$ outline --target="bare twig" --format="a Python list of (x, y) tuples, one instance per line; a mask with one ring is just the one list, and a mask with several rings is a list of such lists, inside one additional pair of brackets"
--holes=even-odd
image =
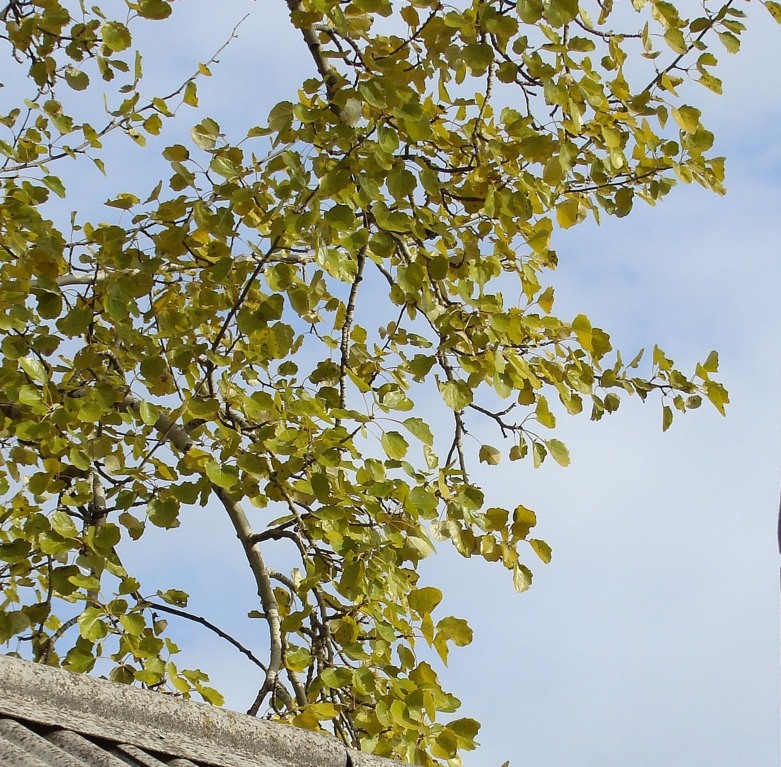
[(181, 609), (168, 605), (151, 601), (147, 599), (139, 598), (142, 603), (152, 609), (178, 616), (203, 626), (211, 631), (235, 647), (250, 659), (253, 663), (266, 672), (267, 668), (250, 650), (233, 637), (206, 619), (202, 617)]

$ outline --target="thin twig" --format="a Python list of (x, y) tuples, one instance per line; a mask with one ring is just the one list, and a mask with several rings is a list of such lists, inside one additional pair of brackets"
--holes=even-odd
[(265, 672), (267, 671), (266, 665), (261, 661), (246, 647), (233, 637), (205, 618), (172, 606), (155, 602), (141, 598), (144, 605), (150, 608), (178, 616), (201, 625), (208, 629), (235, 647), (241, 652), (248, 657), (251, 661)]

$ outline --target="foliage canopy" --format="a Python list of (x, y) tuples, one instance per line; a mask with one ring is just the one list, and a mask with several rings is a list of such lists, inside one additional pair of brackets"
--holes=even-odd
[[(311, 77), (244, 135), (233, 135), (229, 115), (205, 117), (192, 127), (190, 140), (164, 148), (171, 175), (105, 201), (107, 221), (89, 221), (74, 212), (69, 227), (54, 224), (68, 194), (57, 168), (71, 162), (112, 174), (111, 158), (102, 145), (113, 132), (141, 145), (198, 105), (198, 80), (220, 74), (213, 58), (171, 94), (151, 96), (133, 34), (153, 20), (174, 29), (188, 8), (165, 0), (89, 3), (60, 0), (11, 0), (0, 9), (3, 67), (20, 79), (0, 109), (0, 392), (2, 491), (0, 640), (42, 662), (86, 673), (96, 667), (115, 680), (221, 701), (203, 672), (177, 667), (175, 636), (160, 614), (188, 618), (186, 593), (176, 588), (152, 594), (121, 561), (123, 546), (142, 546), (147, 527), (172, 528), (200, 505), (218, 504), (235, 530), (257, 588), (259, 637), (244, 651), (259, 668), (259, 695), (251, 709), (303, 727), (328, 729), (355, 747), (419, 764), (460, 764), (459, 751), (472, 748), (479, 724), (468, 718), (440, 720), (460, 706), (418, 650), (428, 644), (447, 663), (449, 648), (470, 643), (466, 621), (436, 612), (443, 593), (418, 581), (417, 564), (433, 550), (432, 538), (506, 567), (520, 592), (531, 585), (530, 554), (547, 563), (552, 549), (532, 534), (537, 516), (527, 507), (498, 508), (470, 478), (470, 466), (520, 460), (570, 462), (565, 444), (550, 435), (558, 411), (600, 418), (617, 410), (624, 395), (661, 398), (664, 424), (707, 399), (722, 413), (727, 400), (713, 353), (687, 375), (659, 348), (628, 363), (586, 316), (556, 317), (549, 273), (558, 265), (550, 235), (593, 216), (627, 216), (637, 200), (655, 204), (680, 180), (723, 192), (724, 160), (709, 154), (714, 140), (687, 99), (689, 79), (719, 93), (716, 53), (737, 51), (744, 25), (738, 2), (704, 3), (690, 19), (667, 0), (579, 2), (575, 0), (287, 0), (303, 57), (311, 57)], [(86, 121), (73, 92), (105, 95), (105, 119)], [(497, 446), (467, 440), (480, 419), (495, 427)], [(291, 569), (280, 573), (266, 564), (274, 548), (286, 550)], [(781, 4), (763, 3), (777, 21)]]

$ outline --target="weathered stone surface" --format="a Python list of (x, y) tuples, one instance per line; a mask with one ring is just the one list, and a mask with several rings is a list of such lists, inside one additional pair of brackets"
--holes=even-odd
[[(44, 666), (0, 655), (0, 713), (13, 719), (60, 727), (84, 735), (219, 767), (347, 767), (349, 751), (334, 738), (157, 693)], [(396, 763), (350, 751), (350, 757), (355, 767), (389, 767)]]

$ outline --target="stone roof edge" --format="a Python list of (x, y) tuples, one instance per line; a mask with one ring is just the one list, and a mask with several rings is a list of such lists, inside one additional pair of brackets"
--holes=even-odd
[(330, 736), (267, 721), (219, 708), (18, 659), (0, 655), (0, 714), (41, 724), (63, 727), (87, 735), (223, 767), (347, 767), (399, 767), (400, 763), (354, 751)]

